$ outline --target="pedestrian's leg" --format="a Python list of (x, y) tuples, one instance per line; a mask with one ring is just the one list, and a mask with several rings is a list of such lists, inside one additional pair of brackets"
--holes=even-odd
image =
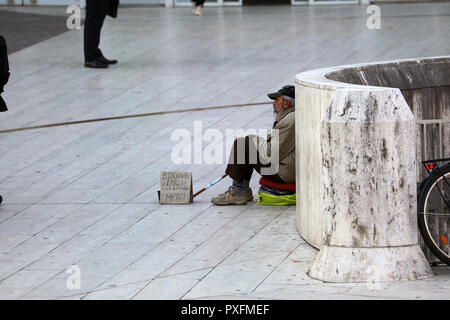
[(245, 137), (237, 138), (234, 142), (231, 150), (227, 167), (225, 172), (233, 179), (233, 189), (239, 194), (245, 191), (249, 188), (249, 183), (253, 172), (253, 168), (250, 162), (250, 148), (249, 137), (247, 136)]
[(85, 62), (89, 62), (97, 60), (102, 54), (99, 48), (101, 29), (106, 15), (107, 7), (107, 0), (86, 0), (86, 15), (84, 31), (84, 48)]
[(202, 15), (202, 11), (203, 7), (205, 1), (203, 0), (195, 0), (195, 9), (193, 13), (196, 15)]
[[(233, 180), (238, 184), (244, 182), (244, 184), (249, 181), (254, 170), (261, 174), (261, 169), (270, 167), (272, 163), (262, 163), (259, 152), (257, 149), (255, 144), (250, 142), (251, 140), (258, 139), (258, 137), (253, 137), (247, 136), (245, 137), (239, 138), (234, 141), (226, 171)], [(270, 175), (261, 175), (275, 183), (287, 183), (281, 179), (278, 174)]]

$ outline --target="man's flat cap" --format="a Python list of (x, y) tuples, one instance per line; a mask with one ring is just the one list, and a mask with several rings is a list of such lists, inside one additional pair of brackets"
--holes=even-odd
[(284, 86), (279, 90), (277, 92), (271, 93), (268, 94), (268, 97), (273, 100), (280, 96), (287, 96), (292, 98), (295, 99), (295, 87), (291, 85), (288, 85)]

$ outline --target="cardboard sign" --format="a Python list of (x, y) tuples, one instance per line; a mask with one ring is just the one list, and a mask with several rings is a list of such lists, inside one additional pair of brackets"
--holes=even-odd
[(191, 172), (161, 172), (160, 179), (160, 183), (161, 191), (160, 189), (159, 199), (161, 204), (188, 204), (193, 201), (192, 174)]

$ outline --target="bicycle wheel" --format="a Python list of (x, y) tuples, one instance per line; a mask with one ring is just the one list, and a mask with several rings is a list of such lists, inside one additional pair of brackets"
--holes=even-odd
[(443, 262), (450, 265), (450, 251), (449, 247), (450, 231), (450, 163), (437, 170), (434, 170), (425, 182), (420, 191), (418, 202), (418, 215), (419, 229), (424, 241), (432, 253)]

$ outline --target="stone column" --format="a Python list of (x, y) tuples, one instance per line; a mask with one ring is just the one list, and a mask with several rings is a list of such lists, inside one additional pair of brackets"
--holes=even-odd
[(377, 282), (421, 279), (432, 276), (432, 271), (418, 244), (416, 197), (416, 148), (415, 119), (401, 93), (398, 89), (371, 87), (366, 89), (338, 89), (321, 123), (321, 143), (323, 190), (323, 246), (310, 270), (310, 277), (329, 282)]

